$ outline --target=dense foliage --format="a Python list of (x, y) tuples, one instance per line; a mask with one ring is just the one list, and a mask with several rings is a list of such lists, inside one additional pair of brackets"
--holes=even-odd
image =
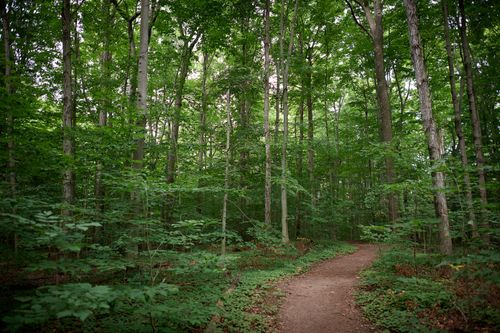
[(475, 253), (465, 253), (445, 260), (439, 255), (420, 252), (413, 252), (401, 247), (395, 247), (388, 251), (368, 270), (363, 273), (362, 287), (357, 296), (357, 301), (361, 305), (366, 316), (381, 328), (396, 332), (445, 332), (449, 331), (482, 332), (498, 332), (500, 320), (498, 311), (499, 279), (499, 259), (498, 252), (483, 251)]
[[(452, 285), (480, 288), (458, 275), (482, 265), (498, 269), (500, 170), (498, 51), (500, 8), (495, 1), (418, 1), (419, 33), (429, 81), (439, 158), (430, 155), (429, 132), (422, 130), (421, 83), (415, 79), (405, 8), (401, 1), (253, 0), (0, 0), (2, 27), (0, 102), (0, 231), (1, 307), (3, 322), (12, 330), (75, 331), (128, 331), (265, 330), (265, 322), (247, 318), (255, 289), (303, 264), (347, 249), (339, 244), (302, 256), (310, 241), (365, 239), (378, 242), (413, 240), (426, 254), (409, 258), (405, 251), (384, 255), (371, 279), (372, 289), (361, 302), (378, 302), (380, 309), (367, 311), (374, 319), (395, 303), (394, 311), (411, 310), (411, 323), (418, 324), (419, 314), (437, 316), (436, 303), (445, 311), (459, 309), (472, 331), (480, 321), (494, 327), (495, 316), (488, 303), (481, 317), (464, 305), (483, 306), (458, 295)], [(413, 265), (458, 267), (445, 283), (426, 275), (400, 276), (392, 261), (399, 255)], [(398, 299), (400, 292), (421, 284), (429, 287), (430, 299)], [(389, 286), (380, 280), (386, 273), (395, 296), (379, 297)], [(434, 206), (439, 196), (447, 202), (446, 215)], [(451, 258), (434, 256), (433, 252), (451, 253), (451, 242), (458, 249)], [(436, 174), (443, 175), (444, 187), (435, 186)], [(403, 321), (382, 324), (393, 329)], [(444, 231), (444, 217), (449, 225), (450, 237)]]

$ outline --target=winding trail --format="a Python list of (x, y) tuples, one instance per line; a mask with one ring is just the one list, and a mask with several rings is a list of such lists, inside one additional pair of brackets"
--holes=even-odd
[(335, 258), (318, 264), (305, 274), (291, 279), (278, 286), (287, 294), (278, 316), (280, 332), (285, 333), (367, 333), (376, 331), (364, 319), (354, 303), (353, 290), (359, 279), (358, 274), (361, 270), (369, 266), (377, 255), (377, 246), (369, 244), (357, 244), (358, 249), (355, 253)]

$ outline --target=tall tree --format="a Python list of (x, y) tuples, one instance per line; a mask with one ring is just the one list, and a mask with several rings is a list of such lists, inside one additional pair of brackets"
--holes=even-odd
[[(72, 84), (72, 74), (71, 49), (72, 45), (71, 34), (72, 23), (71, 0), (63, 0), (62, 17), (62, 28), (63, 64), (63, 121), (62, 125), (63, 129), (63, 153), (68, 160), (70, 164), (65, 166), (63, 177), (63, 199), (68, 204), (72, 204), (75, 198), (75, 174), (73, 164), (75, 150), (74, 147), (74, 135), (73, 131), (75, 122), (74, 117), (74, 112)], [(62, 214), (69, 215), (71, 213), (69, 209), (64, 209)]]
[(193, 50), (198, 41), (201, 36), (201, 32), (199, 30), (187, 31), (188, 29), (183, 22), (179, 22), (179, 31), (183, 41), (180, 58), (180, 67), (176, 81), (174, 109), (174, 114), (170, 140), (170, 148), (168, 153), (167, 168), (167, 183), (174, 183), (177, 164), (177, 146), (178, 144), (182, 105), (183, 103), (185, 82), (188, 74), (191, 60), (193, 54)]
[(298, 6), (299, 0), (295, 0), (293, 19), (291, 23), (287, 56), (283, 72), (283, 138), (282, 142), (281, 171), (281, 202), (282, 214), (281, 218), (282, 234), (282, 243), (289, 243), (288, 224), (287, 220), (288, 216), (287, 191), (287, 183), (288, 179), (287, 174), (287, 153), (288, 131), (288, 113), (289, 109), (288, 102), (288, 81), (289, 71), (294, 43), (294, 31), (298, 14)]
[[(3, 40), (4, 60), (3, 64), (4, 68), (4, 85), (5, 93), (8, 99), (12, 95), (13, 91), (11, 80), (12, 71), (11, 64), (11, 50), (10, 31), (9, 14), (6, 0), (0, 0), (0, 7), (2, 19), (2, 32)], [(10, 188), (11, 196), (13, 199), (15, 197), (17, 184), (16, 177), (15, 144), (14, 137), (14, 117), (12, 105), (14, 104), (10, 101), (6, 103), (7, 113), (6, 111), (7, 119), (7, 137), (8, 160), (7, 164), (8, 170), (8, 180)]]
[(226, 248), (226, 236), (227, 214), (228, 191), (229, 189), (229, 176), (230, 158), (231, 140), (230, 142), (231, 134), (231, 100), (230, 89), (228, 89), (226, 99), (226, 134), (225, 157), (224, 187), (223, 207), (222, 216), (222, 231), (221, 254), (225, 256)]
[[(207, 119), (208, 103), (207, 82), (211, 58), (208, 50), (203, 50), (202, 78), (201, 87), (201, 106), (199, 118), (199, 136), (198, 140), (199, 144), (198, 159), (198, 169), (201, 176), (205, 169), (205, 161), (207, 153), (206, 154)], [(200, 214), (203, 202), (203, 193), (198, 193), (198, 205), (197, 209)], [(199, 186), (202, 187), (201, 181), (199, 181)]]
[[(409, 41), (418, 92), (419, 92), (420, 108), (424, 130), (427, 140), (431, 163), (435, 164), (444, 163), (442, 159), (440, 140), (436, 124), (433, 118), (431, 94), (429, 84), (429, 80), (424, 59), (422, 44), (419, 29), (419, 25), (415, 0), (404, 0), (405, 7), (409, 32)], [(445, 193), (445, 176), (443, 172), (435, 170), (433, 173), (434, 196), (436, 213), (440, 220), (439, 231), (441, 253), (448, 255), (452, 254), (452, 242), (450, 234), (449, 225), (447, 201)]]
[(309, 183), (311, 194), (311, 219), (314, 214), (315, 200), (314, 171), (314, 129), (313, 106), (313, 84), (312, 80), (313, 66), (313, 52), (316, 41), (313, 40), (308, 42), (306, 50), (306, 59), (307, 63), (306, 68), (306, 76), (305, 80), (306, 92), (306, 102), (308, 126), (307, 131), (307, 139), (308, 143), (307, 156), (307, 166), (309, 177)]
[[(179, 29), (183, 43), (182, 46), (180, 58), (180, 67), (177, 74), (175, 89), (174, 113), (171, 125), (170, 140), (170, 144), (167, 159), (167, 170), (166, 180), (167, 184), (174, 184), (177, 170), (178, 146), (179, 134), (181, 119), (181, 113), (184, 96), (184, 90), (187, 76), (188, 76), (193, 50), (198, 41), (201, 36), (201, 32), (198, 30), (189, 31), (188, 27), (183, 22), (179, 22)], [(173, 218), (172, 214), (174, 206), (175, 197), (171, 194), (167, 194), (163, 215), (166, 222), (171, 223)]]
[(140, 40), (138, 70), (138, 80), (137, 84), (138, 90), (137, 109), (139, 113), (138, 119), (136, 123), (137, 129), (139, 133), (139, 137), (136, 141), (136, 147), (133, 156), (133, 167), (138, 170), (142, 169), (144, 164), (143, 159), (144, 159), (145, 133), (147, 110), (148, 75), (147, 71), (148, 65), (149, 26), (149, 0), (141, 0), (141, 7)]
[(269, 16), (270, 12), (270, 0), (265, 0), (264, 17), (264, 126), (265, 148), (265, 206), (264, 210), (265, 222), (267, 225), (271, 225), (271, 179), (272, 175), (271, 173), (272, 169), (271, 156), (271, 141), (269, 121), (270, 96), (269, 95), (270, 85), (269, 81), (270, 63), (270, 20)]
[(288, 7), (288, 0), (281, 0), (280, 13), (280, 17), (279, 34), (278, 38), (279, 42), (279, 55), (277, 60), (275, 60), (276, 74), (276, 91), (275, 100), (276, 98), (275, 107), (276, 110), (275, 115), (275, 123), (274, 142), (276, 146), (278, 143), (279, 119), (281, 110), (282, 100), (281, 82), (282, 72), (284, 65), (284, 49), (285, 27), (285, 7)]
[[(479, 191), (480, 195), (482, 212), (481, 221), (481, 226), (486, 229), (490, 226), (489, 225), (486, 207), (488, 202), (487, 201), (486, 181), (485, 176), (485, 170), (484, 166), (485, 162), (483, 151), (481, 128), (480, 119), (477, 106), (475, 93), (474, 89), (473, 66), (472, 58), (467, 36), (467, 27), (464, 4), (463, 0), (458, 1), (460, 16), (460, 21), (459, 28), (461, 37), (463, 57), (463, 63), (465, 72), (467, 93), (470, 115), (471, 113), (472, 130), (474, 147), (479, 183)], [(484, 241), (489, 242), (488, 232), (485, 230), (482, 235)]]
[[(383, 0), (373, 0), (373, 13), (368, 0), (355, 0), (356, 4), (361, 7), (365, 15), (369, 28), (367, 29), (357, 18), (354, 8), (349, 0), (345, 0), (349, 7), (353, 18), (355, 22), (369, 37), (372, 42), (374, 54), (377, 101), (379, 109), (380, 127), (380, 135), (382, 140), (385, 144), (390, 145), (392, 141), (392, 119), (391, 108), (388, 85), (385, 75), (384, 54), (383, 4)], [(397, 198), (394, 193), (389, 193), (388, 198), (388, 216), (391, 221), (396, 220), (399, 216)], [(395, 179), (394, 165), (393, 160), (390, 156), (385, 156), (385, 180), (389, 185), (394, 183)]]
[(457, 137), (463, 172), (463, 176), (465, 191), (466, 201), (469, 219), (472, 222), (473, 236), (477, 236), (476, 218), (474, 212), (472, 192), (470, 178), (468, 170), (468, 160), (465, 139), (462, 128), (461, 109), (459, 106), (459, 101), (457, 96), (453, 52), (451, 45), (449, 22), (448, 0), (442, 0), (443, 20), (444, 33), (448, 64), (449, 74), (450, 90), (454, 112), (454, 118), (455, 132)]
[[(110, 85), (111, 67), (110, 35), (111, 33), (110, 29), (112, 23), (111, 19), (110, 2), (109, 0), (102, 0), (101, 19), (103, 23), (102, 37), (103, 49), (101, 57), (101, 76), (102, 96), (100, 100), (99, 110), (98, 125), (99, 127), (104, 128), (107, 124), (108, 117), (111, 112), (111, 89)], [(97, 210), (101, 212), (104, 210), (104, 187), (102, 178), (103, 168), (103, 159), (99, 158), (96, 165), (95, 187), (96, 205)]]
[[(129, 14), (127, 9), (123, 9), (117, 0), (110, 0), (113, 4), (120, 15), (127, 23), (128, 48), (127, 59), (127, 63), (125, 75), (125, 81), (123, 87), (123, 92), (125, 95), (128, 91), (130, 107), (133, 107), (136, 102), (137, 92), (137, 51), (134, 30), (134, 22), (141, 13), (140, 11), (133, 12), (133, 14)], [(134, 0), (134, 11), (138, 0)]]

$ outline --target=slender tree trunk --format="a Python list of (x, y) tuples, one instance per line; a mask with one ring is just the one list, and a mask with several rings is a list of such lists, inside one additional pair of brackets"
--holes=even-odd
[[(173, 184), (175, 180), (177, 165), (177, 149), (179, 134), (181, 114), (185, 83), (188, 73), (193, 49), (200, 37), (200, 34), (185, 36), (184, 32), (181, 25), (180, 30), (184, 40), (180, 62), (180, 68), (177, 80), (174, 107), (174, 114), (170, 136), (170, 144), (167, 162), (167, 173), (166, 180), (167, 184)], [(172, 214), (174, 206), (175, 198), (173, 194), (168, 194), (166, 200), (166, 205), (164, 206), (163, 219), (168, 223), (173, 223)]]
[(177, 155), (177, 148), (180, 124), (180, 118), (184, 93), (185, 82), (188, 74), (193, 49), (197, 42), (200, 36), (198, 33), (190, 42), (189, 38), (184, 40), (183, 50), (181, 57), (181, 65), (177, 82), (176, 92), (174, 106), (174, 116), (170, 140), (170, 147), (168, 155), (167, 168), (167, 183), (169, 184), (174, 183), (175, 179)]
[(455, 131), (458, 139), (458, 143), (463, 170), (463, 178), (465, 187), (466, 201), (470, 221), (472, 227), (473, 237), (477, 237), (477, 232), (476, 219), (474, 211), (472, 192), (468, 169), (468, 160), (466, 148), (465, 138), (462, 130), (461, 113), (457, 96), (456, 87), (456, 79), (455, 81), (453, 54), (451, 45), (448, 21), (448, 0), (442, 0), (443, 14), (443, 23), (447, 56), (449, 72), (450, 91), (454, 110), (454, 115)]
[[(103, 51), (101, 59), (101, 84), (103, 91), (103, 95), (100, 102), (98, 126), (102, 128), (107, 127), (107, 118), (111, 111), (111, 102), (110, 95), (112, 94), (110, 84), (110, 67), (111, 63), (110, 42), (110, 26), (112, 25), (110, 11), (110, 0), (102, 0), (102, 19), (106, 23), (103, 28), (102, 36), (103, 44)], [(103, 212), (104, 208), (104, 202), (105, 190), (102, 182), (103, 162), (101, 158), (99, 158), (96, 165), (95, 186), (96, 208), (98, 212)]]
[[(240, 175), (239, 184), (239, 188), (244, 191), (247, 189), (248, 183), (248, 172), (249, 150), (247, 147), (246, 142), (248, 139), (248, 134), (250, 126), (250, 119), (249, 114), (250, 110), (249, 93), (248, 94), (249, 87), (245, 80), (242, 85), (242, 89), (239, 95), (240, 128), (243, 135), (243, 143), (239, 148), (239, 169)], [(245, 39), (242, 44), (242, 61), (241, 65), (245, 68), (249, 66), (248, 55), (248, 41)], [(246, 221), (249, 216), (245, 213), (248, 201), (246, 196), (241, 196), (239, 200), (241, 211), (241, 221)], [(241, 25), (241, 34), (244, 35), (249, 29), (249, 19), (245, 16)]]
[(282, 242), (285, 244), (289, 243), (288, 224), (287, 220), (288, 216), (287, 193), (287, 152), (288, 130), (288, 76), (293, 48), (294, 38), (294, 30), (298, 13), (298, 4), (299, 0), (295, 0), (294, 16), (291, 23), (290, 34), (290, 39), (288, 47), (287, 59), (285, 65), (283, 75), (283, 133), (282, 156), (281, 167), (282, 165), (281, 184), (281, 200), (282, 216), (281, 220), (282, 228)]
[[(128, 48), (127, 61), (125, 76), (123, 87), (123, 94), (124, 96), (128, 95), (129, 105), (126, 109), (130, 112), (133, 111), (136, 104), (137, 96), (137, 53), (134, 34), (134, 21), (142, 13), (138, 12), (131, 15), (120, 6), (117, 0), (109, 0), (114, 6), (120, 15), (127, 23)], [(133, 9), (135, 10), (136, 3), (134, 3)], [(132, 118), (130, 113), (128, 118)]]
[(188, 72), (190, 52), (188, 50), (187, 42), (185, 42), (183, 54), (181, 60), (181, 66), (178, 79), (176, 91), (176, 95), (174, 105), (174, 117), (171, 134), (170, 141), (170, 147), (168, 155), (167, 170), (167, 183), (171, 184), (175, 182), (175, 177), (177, 154), (177, 146), (179, 133), (180, 121), (180, 117), (182, 106), (183, 94), (184, 90), (185, 82)]
[(487, 197), (485, 173), (484, 165), (485, 161), (483, 151), (481, 128), (479, 113), (478, 113), (475, 93), (474, 89), (472, 56), (470, 50), (467, 37), (466, 18), (463, 0), (458, 1), (461, 21), (459, 25), (464, 59), (463, 63), (466, 76), (466, 83), (469, 106), (472, 124), (472, 130), (474, 146), (479, 182), (479, 188), (481, 203), (481, 225), (485, 230), (482, 235), (483, 240), (487, 243), (489, 242), (489, 236), (487, 230), (489, 227), (487, 207)]
[[(138, 72), (138, 63), (137, 50), (135, 42), (134, 29), (134, 22), (137, 16), (133, 16), (128, 19), (127, 24), (127, 31), (129, 43), (128, 55), (127, 72), (127, 77), (130, 81), (128, 95), (129, 93), (129, 103), (132, 108), (136, 105), (137, 101)], [(141, 17), (141, 23), (142, 21), (142, 15)], [(127, 83), (124, 84), (127, 86)]]
[(229, 178), (230, 156), (230, 148), (231, 126), (231, 105), (230, 107), (231, 99), (230, 91), (229, 88), (227, 92), (226, 103), (226, 135), (225, 158), (225, 163), (224, 186), (223, 211), (222, 212), (222, 232), (221, 253), (223, 257), (226, 252), (226, 233), (227, 211), (228, 194), (229, 186)]
[[(10, 37), (9, 14), (7, 11), (7, 4), (6, 0), (0, 0), (1, 13), (2, 17), (3, 40), (4, 52), (4, 82), (5, 92), (8, 98), (12, 95), (13, 91), (11, 83), (11, 52)], [(7, 137), (8, 161), (7, 165), (8, 171), (8, 180), (10, 188), (10, 194), (12, 198), (16, 198), (16, 190), (17, 186), (16, 175), (15, 149), (14, 132), (14, 119), (12, 107), (12, 103), (6, 103), (7, 112)]]
[[(306, 94), (304, 90), (306, 86), (305, 82), (303, 75), (300, 82), (302, 87), (300, 95), (300, 100), (299, 105), (297, 111), (298, 120), (299, 124), (298, 125), (299, 133), (298, 138), (297, 167), (297, 179), (300, 184), (303, 178), (303, 162), (304, 156), (303, 152), (304, 132), (304, 118), (305, 96)], [(296, 195), (296, 210), (295, 221), (296, 239), (301, 236), (302, 236), (304, 227), (303, 224), (303, 210), (302, 205), (303, 195), (302, 191), (298, 191)], [(298, 45), (299, 49), (300, 59), (304, 59), (303, 46), (302, 33), (299, 33)]]
[(269, 16), (270, 10), (270, 0), (265, 0), (264, 19), (264, 34), (265, 32), (264, 41), (264, 126), (265, 148), (265, 208), (264, 212), (265, 222), (268, 226), (271, 224), (271, 186), (272, 184), (271, 179), (272, 175), (271, 142), (269, 119), (269, 110), (270, 106), (269, 99), (270, 99), (269, 92), (269, 76), (270, 58), (269, 54), (270, 50), (270, 20)]
[[(304, 97), (302, 93), (300, 100), (300, 103), (297, 110), (299, 119), (299, 133), (298, 142), (297, 165), (297, 179), (300, 183), (303, 177), (303, 152), (304, 130)], [(296, 195), (296, 222), (295, 220), (296, 228), (296, 238), (302, 236), (303, 232), (303, 220), (302, 204), (303, 196), (302, 191), (298, 191)]]
[[(349, 7), (355, 22), (360, 28), (368, 34), (372, 41), (374, 52), (377, 100), (379, 111), (380, 135), (383, 143), (390, 146), (392, 142), (392, 119), (390, 102), (388, 85), (385, 76), (384, 56), (383, 51), (384, 35), (383, 24), (383, 0), (374, 0), (373, 14), (369, 5), (365, 2), (355, 1), (362, 7), (370, 29), (365, 28), (358, 20), (355, 13), (350, 0), (345, 0)], [(388, 203), (388, 214), (389, 220), (393, 221), (399, 218), (398, 205), (396, 194), (390, 192), (387, 197)], [(394, 183), (395, 179), (394, 167), (392, 158), (386, 154), (385, 161), (386, 168), (385, 177), (386, 183), (390, 185)]]
[(149, 29), (149, 0), (141, 0), (141, 13), (140, 36), (139, 61), (138, 66), (138, 78), (137, 83), (138, 91), (137, 108), (139, 115), (136, 125), (137, 129), (140, 134), (140, 138), (136, 140), (136, 148), (133, 157), (133, 167), (140, 171), (143, 167), (144, 151), (146, 128), (145, 130), (147, 111), (147, 98), (148, 78), (147, 74), (149, 37), (148, 33)]
[[(10, 99), (14, 92), (11, 82), (12, 69), (11, 68), (11, 53), (9, 12), (7, 10), (7, 4), (6, 0), (0, 0), (0, 7), (2, 19), (3, 40), (4, 52), (4, 85), (6, 97), (9, 101), (6, 105), (7, 110), (6, 115), (7, 121), (6, 125), (8, 158), (7, 166), (9, 187), (10, 191), (10, 197), (15, 200), (17, 192), (16, 165), (15, 156), (15, 144), (14, 131), (15, 123), (12, 105), (12, 101)], [(13, 247), (16, 254), (18, 250), (19, 235), (16, 232), (13, 237)], [(12, 213), (16, 215), (16, 208), (12, 207)]]
[[(441, 154), (438, 133), (432, 112), (432, 104), (428, 77), (424, 59), (418, 24), (416, 5), (414, 0), (404, 0), (406, 10), (409, 33), (409, 40), (416, 80), (417, 88), (419, 92), (421, 115), (430, 155), (431, 163), (436, 164), (443, 163)], [(445, 176), (443, 172), (436, 170), (433, 174), (433, 183), (435, 190), (434, 198), (435, 200), (436, 213), (440, 220), (439, 232), (441, 253), (448, 255), (452, 254), (452, 241), (450, 236), (448, 215), (447, 200), (445, 194)]]
[[(382, 4), (382, 0), (376, 0), (374, 9), (375, 13), (374, 18), (375, 23), (372, 27), (372, 31), (375, 60), (375, 66), (377, 99), (380, 111), (380, 120), (382, 141), (388, 145), (392, 144), (392, 121), (391, 110), (388, 86), (385, 76), (385, 71), (383, 49), (383, 43)], [(388, 198), (388, 209), (389, 219), (393, 221), (399, 218), (396, 195), (393, 193), (389, 193)], [(389, 185), (394, 183), (395, 179), (393, 160), (390, 156), (385, 157), (386, 171), (386, 181)]]
[(275, 105), (276, 113), (275, 120), (274, 143), (277, 147), (278, 144), (279, 124), (279, 119), (280, 115), (282, 102), (283, 100), (281, 88), (281, 82), (282, 70), (284, 66), (284, 42), (285, 28), (284, 24), (285, 8), (288, 4), (288, 0), (281, 0), (280, 17), (279, 47), (280, 52), (278, 61), (276, 61), (276, 74), (277, 78), (276, 95), (276, 107)]
[[(208, 68), (210, 64), (210, 58), (208, 52), (204, 50), (203, 55), (202, 81), (201, 94), (201, 108), (199, 120), (200, 123), (199, 128), (199, 141), (198, 164), (198, 170), (200, 176), (204, 174), (205, 167), (206, 149), (206, 132), (207, 126), (206, 121), (208, 104), (207, 85), (208, 72)], [(200, 192), (197, 197), (198, 204), (197, 205), (197, 209), (198, 213), (202, 213), (202, 207), (204, 196), (202, 192)], [(202, 187), (200, 180), (198, 183), (198, 187)]]
[[(70, 0), (63, 0), (62, 18), (63, 32), (62, 36), (63, 52), (63, 140), (63, 154), (71, 164), (74, 159), (74, 108), (73, 103), (72, 80), (71, 47), (71, 28), (72, 24), (71, 15), (71, 5)], [(63, 198), (65, 203), (72, 204), (75, 198), (75, 174), (72, 164), (65, 166), (63, 177)], [(65, 215), (69, 215), (72, 213), (67, 207), (61, 212)]]
[(310, 218), (313, 219), (316, 200), (314, 178), (314, 125), (313, 114), (312, 75), (312, 56), (313, 48), (308, 46), (307, 53), (307, 68), (306, 85), (307, 89), (306, 100), (307, 111), (308, 127), (307, 131), (308, 149), (307, 153), (308, 161), (308, 166), (309, 183), (311, 194), (311, 213)]

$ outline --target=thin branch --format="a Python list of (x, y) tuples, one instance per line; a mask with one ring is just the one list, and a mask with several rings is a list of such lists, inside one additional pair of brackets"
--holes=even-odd
[[(372, 38), (372, 34), (360, 23), (355, 14), (354, 9), (352, 6), (352, 5), (349, 0), (345, 0), (350, 10), (350, 11), (355, 23), (371, 38)], [(359, 4), (359, 2), (357, 1), (355, 2)]]
[(199, 32), (197, 32), (195, 36), (195, 39), (191, 42), (189, 46), (189, 50), (192, 51), (194, 47), (197, 43), (202, 34)]
[(116, 0), (110, 0), (110, 1), (114, 6), (120, 15), (125, 21), (130, 22), (134, 20), (140, 15), (140, 11), (131, 16), (129, 16), (128, 12), (122, 9)]

